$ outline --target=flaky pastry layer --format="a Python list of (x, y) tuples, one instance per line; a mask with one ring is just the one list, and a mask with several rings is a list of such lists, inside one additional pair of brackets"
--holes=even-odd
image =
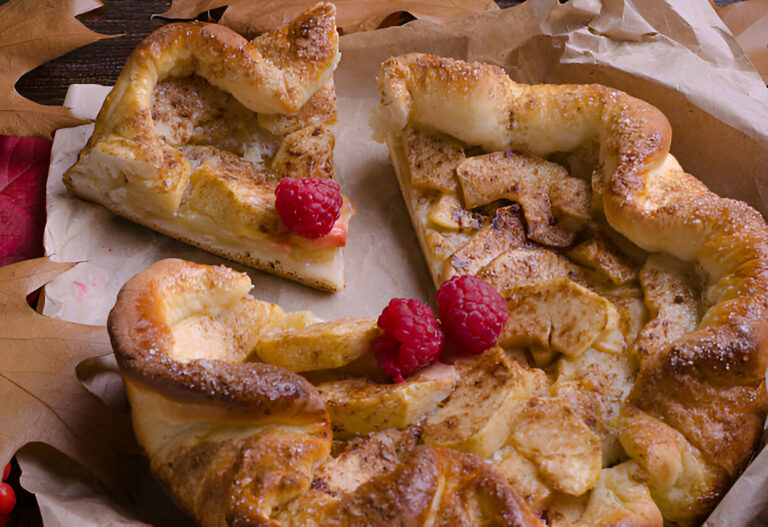
[[(163, 260), (135, 276), (122, 288), (108, 321), (109, 335), (126, 385), (136, 437), (150, 461), (153, 473), (178, 505), (203, 526), (240, 525), (488, 525), (541, 526), (540, 522), (500, 474), (474, 455), (430, 445), (416, 445), (419, 432), (402, 422), (402, 430), (388, 429), (377, 435), (333, 443), (327, 402), (308, 380), (282, 367), (257, 361), (271, 356), (270, 341), (283, 334), (285, 353), (299, 353), (299, 369), (325, 370), (331, 362), (348, 368), (371, 355), (371, 337), (378, 335), (374, 319), (320, 323), (307, 313), (284, 313), (278, 306), (247, 297), (251, 284), (248, 276), (223, 267), (203, 266), (179, 260)], [(429, 393), (431, 384), (443, 391), (453, 385), (452, 368), (444, 365), (443, 370), (413, 381)], [(377, 397), (399, 387), (383, 385), (368, 394), (373, 397), (366, 411), (375, 411)], [(343, 400), (347, 380), (319, 384), (336, 387), (337, 399)], [(408, 408), (407, 386), (394, 407)], [(377, 410), (384, 428), (397, 424)], [(329, 354), (339, 351), (341, 360), (328, 362)], [(435, 407), (417, 408), (418, 418)]]

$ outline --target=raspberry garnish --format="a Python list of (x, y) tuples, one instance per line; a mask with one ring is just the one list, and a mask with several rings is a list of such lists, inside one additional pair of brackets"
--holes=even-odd
[(436, 294), (439, 318), (447, 340), (473, 354), (481, 353), (494, 345), (509, 316), (505, 300), (491, 285), (472, 275), (460, 275), (452, 278), (441, 285)]
[(444, 341), (444, 336), (436, 319), (432, 308), (415, 299), (407, 299), (396, 298), (391, 300), (378, 319), (378, 325), (384, 332), (373, 344), (378, 363), (383, 372), (396, 382), (404, 382), (404, 377), (425, 366), (436, 361), (441, 351)]
[(275, 206), (284, 224), (293, 232), (305, 238), (316, 239), (328, 234), (339, 217), (342, 204), (342, 198), (339, 185), (333, 180), (317, 178), (283, 178), (279, 183), (275, 191), (276, 200)]

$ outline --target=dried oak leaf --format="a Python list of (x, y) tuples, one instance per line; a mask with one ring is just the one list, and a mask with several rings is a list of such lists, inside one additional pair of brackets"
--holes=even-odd
[(55, 129), (81, 124), (85, 121), (74, 116), (67, 107), (40, 105), (21, 96), (14, 87), (19, 78), (27, 72), (44, 63), (77, 48), (106, 37), (90, 30), (78, 21), (75, 16), (102, 6), (98, 0), (11, 0), (0, 6), (0, 97), (0, 134), (23, 136), (50, 137)]
[(30, 308), (26, 300), (26, 294), (38, 288), (76, 264), (54, 262), (46, 257), (13, 264), (0, 268), (0, 401), (0, 465), (4, 466), (19, 448), (31, 442), (42, 442), (52, 446), (80, 463), (109, 488), (118, 489), (118, 453), (126, 448), (131, 437), (124, 416), (113, 412), (78, 380), (76, 370), (77, 364), (90, 357), (104, 356), (112, 352), (106, 328), (72, 323), (43, 316)]
[[(464, 15), (500, 9), (493, 0), (392, 0), (385, 2), (378, 0), (334, 0), (337, 10), (337, 26), (347, 33), (375, 29), (388, 16), (394, 13), (405, 11), (417, 18), (423, 18), (435, 21), (447, 21)], [(274, 28), (295, 18), (299, 13), (315, 4), (318, 0), (269, 0), (258, 2), (251, 0), (173, 0), (170, 8), (157, 16), (175, 19), (188, 19), (193, 18), (206, 11), (228, 5), (219, 22), (245, 35), (254, 35)]]

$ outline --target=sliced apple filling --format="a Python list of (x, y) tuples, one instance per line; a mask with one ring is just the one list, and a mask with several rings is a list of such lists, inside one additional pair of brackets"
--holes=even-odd
[(514, 421), (509, 441), (520, 453), (533, 462), (544, 481), (554, 489), (573, 496), (582, 495), (597, 484), (602, 466), (601, 440), (569, 406), (561, 399), (544, 397), (528, 399)]
[(394, 428), (403, 429), (410, 425), (417, 424), (428, 414), (435, 410), (436, 406), (450, 395), (456, 383), (456, 374), (453, 366), (437, 363), (421, 370), (410, 377), (404, 383), (392, 384), (378, 384), (365, 379), (352, 379), (321, 383), (317, 387), (325, 401), (330, 416), (335, 437), (341, 438)]
[(508, 206), (496, 209), (492, 216), (488, 218), (472, 237), (454, 252), (450, 256), (443, 265), (442, 274), (442, 279), (446, 280), (456, 275), (467, 274), (476, 274), (495, 258), (507, 250), (524, 247), (526, 242), (524, 226), (518, 206)]
[[(552, 349), (569, 356), (579, 356), (592, 346), (600, 346), (602, 340), (615, 339), (618, 316), (615, 308), (611, 302), (568, 279), (561, 279), (534, 286), (529, 286), (513, 291), (507, 300), (510, 317), (499, 339), (501, 346), (535, 346)], [(620, 348), (611, 340), (609, 351), (620, 353), (623, 348), (623, 339), (619, 332), (618, 337), (622, 339)]]
[(263, 336), (257, 343), (253, 351), (262, 361), (278, 365), (296, 372), (337, 368), (346, 365), (370, 352), (373, 341), (378, 334), (375, 319), (356, 319), (350, 317), (330, 322), (318, 322), (305, 327), (289, 328), (271, 332)]
[[(491, 153), (468, 158), (459, 165), (456, 170), (462, 189), (465, 203), (468, 208), (478, 207), (501, 199), (505, 199), (518, 202), (522, 207), (527, 224), (527, 235), (531, 240), (547, 245), (561, 247), (570, 245), (576, 233), (559, 225), (553, 212), (549, 194), (551, 189), (570, 179), (565, 168), (557, 164), (535, 157), (511, 151)], [(585, 202), (581, 207), (577, 206), (572, 208), (586, 210), (589, 203)], [(558, 197), (562, 193), (557, 191)]]
[(423, 438), (427, 443), (472, 453), (484, 458), (489, 457), (505, 443), (513, 427), (513, 414), (542, 386), (541, 372), (526, 369), (507, 357), (502, 348), (494, 348), (476, 358), (456, 363), (458, 382), (449, 399), (425, 420)]
[(634, 266), (607, 237), (599, 235), (577, 245), (568, 251), (568, 257), (577, 263), (587, 268), (596, 270), (617, 286), (637, 279), (638, 270)]

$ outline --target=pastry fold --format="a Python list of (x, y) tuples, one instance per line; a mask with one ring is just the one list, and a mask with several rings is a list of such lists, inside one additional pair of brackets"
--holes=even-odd
[[(266, 337), (304, 325), (325, 330), (335, 322), (319, 323), (305, 312), (286, 314), (276, 305), (248, 297), (251, 284), (248, 276), (221, 266), (206, 266), (175, 259), (160, 261), (126, 282), (108, 319), (109, 336), (125, 383), (136, 439), (149, 460), (153, 474), (180, 508), (202, 526), (415, 525), (499, 525), (541, 527), (540, 521), (500, 474), (474, 455), (415, 443), (419, 434), (415, 429), (393, 430), (348, 441), (346, 453), (332, 455), (332, 434), (328, 411), (319, 391), (306, 379), (280, 366), (255, 361), (252, 353)], [(325, 349), (320, 335), (316, 346), (307, 350)], [(346, 328), (350, 322), (342, 318), (337, 327)]]

